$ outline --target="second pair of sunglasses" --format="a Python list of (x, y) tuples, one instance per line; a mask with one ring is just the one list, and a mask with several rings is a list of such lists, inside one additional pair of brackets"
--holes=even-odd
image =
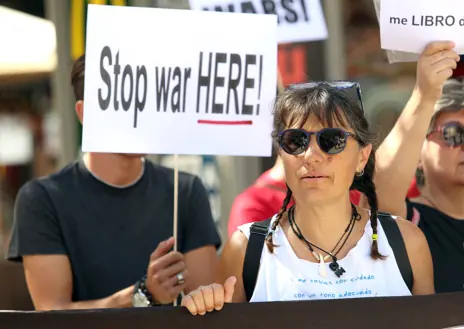
[(321, 86), (327, 86), (341, 90), (344, 90), (346, 94), (354, 100), (358, 99), (357, 100), (363, 112), (364, 112), (364, 107), (362, 98), (361, 87), (359, 83), (350, 81), (338, 80), (333, 81), (316, 81), (298, 84), (294, 84), (289, 86), (289, 88), (294, 90), (299, 89), (306, 89), (313, 88)]
[(304, 153), (309, 148), (311, 137), (311, 135), (316, 135), (316, 141), (320, 149), (324, 152), (331, 155), (337, 154), (341, 152), (345, 149), (347, 142), (347, 138), (350, 136), (357, 139), (356, 135), (339, 128), (326, 128), (316, 132), (310, 132), (303, 129), (288, 129), (283, 131), (278, 134), (278, 142), (281, 148), (287, 153), (293, 155), (298, 155)]
[(428, 135), (435, 133), (439, 133), (444, 143), (448, 146), (453, 148), (458, 147), (464, 145), (464, 125), (459, 122), (450, 122), (441, 126), (437, 129), (430, 131)]

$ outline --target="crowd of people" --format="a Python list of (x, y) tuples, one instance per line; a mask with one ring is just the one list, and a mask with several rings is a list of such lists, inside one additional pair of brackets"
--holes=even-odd
[[(177, 237), (172, 236), (173, 170), (152, 163), (141, 154), (107, 154), (89, 153), (52, 175), (31, 181), (21, 188), (16, 200), (14, 227), (7, 259), (23, 264), (28, 288), (36, 310), (48, 310), (135, 307), (154, 307), (178, 302), (196, 316), (220, 309), (228, 302), (256, 302), (405, 296), (464, 291), (464, 168), (464, 80), (458, 73), (461, 58), (454, 50), (454, 42), (438, 41), (429, 44), (418, 59), (416, 84), (411, 96), (396, 124), (385, 140), (377, 147), (373, 130), (369, 125), (357, 83), (342, 81), (322, 81), (290, 86), (278, 94), (275, 102), (273, 141), (278, 155), (275, 166), (235, 199), (229, 220), (228, 239), (219, 257), (217, 251), (221, 243), (213, 221), (206, 190), (198, 177), (185, 173), (179, 175), (179, 228)], [(74, 110), (82, 123), (83, 113), (85, 55), (74, 63), (71, 79), (77, 102)], [(176, 238), (178, 250), (172, 250)]]

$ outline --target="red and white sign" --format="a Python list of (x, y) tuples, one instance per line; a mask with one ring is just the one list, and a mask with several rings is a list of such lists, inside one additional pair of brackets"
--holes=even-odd
[[(84, 104), (83, 141), (82, 151), (87, 152), (162, 154), (184, 154), (258, 156), (271, 156), (272, 105), (276, 94), (277, 68), (277, 17), (272, 15), (254, 15), (184, 10), (89, 5), (88, 16)], [(181, 24), (189, 29), (180, 28)]]

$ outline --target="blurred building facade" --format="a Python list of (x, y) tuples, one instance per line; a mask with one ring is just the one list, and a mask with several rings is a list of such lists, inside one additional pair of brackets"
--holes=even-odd
[[(29, 179), (48, 174), (79, 157), (81, 129), (74, 112), (74, 101), (69, 80), (70, 69), (74, 59), (85, 51), (85, 9), (87, 3), (189, 9), (188, 0), (14, 0), (0, 1), (0, 8), (13, 9), (28, 15), (43, 25), (52, 24), (55, 40), (42, 39), (25, 41), (32, 47), (22, 52), (31, 52), (31, 57), (41, 47), (41, 69), (19, 72), (0, 73), (0, 232), (3, 248), (7, 245), (13, 214), (14, 199), (19, 188)], [(365, 108), (381, 139), (389, 132), (411, 92), (415, 77), (415, 64), (388, 64), (385, 54), (380, 48), (379, 28), (372, 0), (323, 0), (330, 38), (326, 41), (279, 46), (279, 68), (284, 84), (304, 82), (308, 80), (339, 79), (348, 79), (360, 82), (363, 90)], [(230, 207), (235, 196), (251, 184), (262, 172), (273, 166), (274, 158), (232, 157), (181, 157), (180, 168), (199, 174), (209, 189), (215, 217), (225, 238)], [(172, 165), (170, 157), (151, 156), (155, 162)], [(13, 50), (19, 45), (2, 43), (5, 47)], [(0, 55), (0, 67), (4, 64)], [(13, 28), (9, 33), (17, 33)]]

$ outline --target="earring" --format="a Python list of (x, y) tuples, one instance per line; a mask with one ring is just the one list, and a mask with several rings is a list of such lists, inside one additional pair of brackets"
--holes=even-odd
[(422, 168), (418, 167), (416, 170), (415, 176), (416, 180), (416, 185), (419, 186), (424, 186), (425, 184), (425, 179), (424, 172)]
[(362, 169), (361, 171), (357, 171), (356, 174), (357, 177), (362, 177), (364, 174), (364, 170)]

